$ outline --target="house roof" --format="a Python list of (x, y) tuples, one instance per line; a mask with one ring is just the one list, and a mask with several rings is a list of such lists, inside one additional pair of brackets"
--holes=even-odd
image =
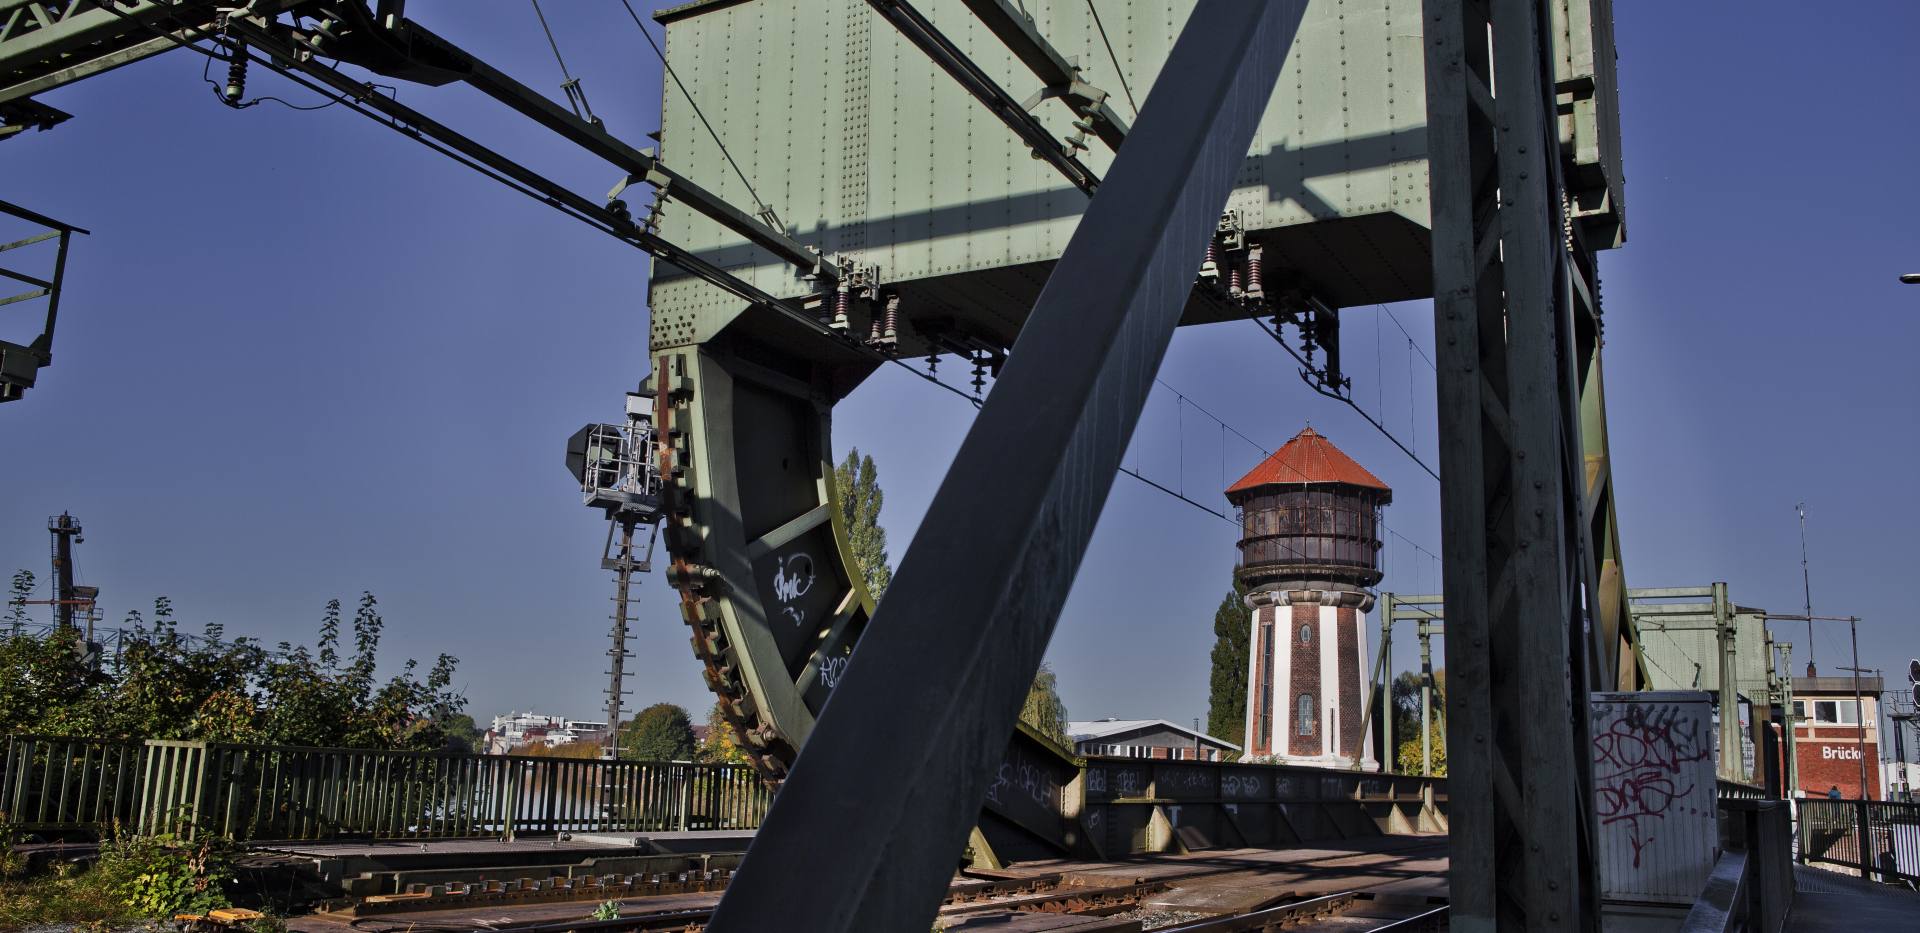
[(1089, 721), (1075, 721), (1067, 723), (1069, 736), (1075, 743), (1146, 729), (1162, 728), (1178, 732), (1214, 746), (1239, 751), (1241, 746), (1163, 719), (1128, 720), (1110, 719)]
[(1390, 493), (1390, 487), (1332, 444), (1328, 439), (1307, 427), (1226, 490), (1229, 496), (1264, 486), (1315, 483), (1340, 483), (1370, 488)]

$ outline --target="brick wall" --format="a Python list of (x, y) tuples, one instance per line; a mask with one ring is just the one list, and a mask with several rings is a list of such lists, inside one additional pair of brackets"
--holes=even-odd
[[(1799, 786), (1810, 797), (1823, 797), (1831, 787), (1837, 786), (1845, 799), (1861, 799), (1860, 784), (1860, 762), (1857, 741), (1826, 734), (1839, 731), (1828, 726), (1821, 726), (1821, 739), (1799, 739), (1796, 744)], [(1878, 749), (1876, 742), (1868, 741), (1865, 745), (1867, 788), (1866, 799), (1878, 799), (1879, 775)]]
[[(1291, 625), (1277, 635), (1284, 635), (1290, 647), (1291, 696), (1284, 697), (1285, 715), (1275, 717), (1283, 722), (1290, 755), (1315, 756), (1322, 753), (1322, 730), (1326, 727), (1322, 721), (1321, 662), (1322, 639), (1320, 635), (1319, 616), (1320, 605), (1316, 602), (1301, 602), (1292, 604)], [(1300, 735), (1298, 716), (1298, 697), (1308, 695), (1315, 716), (1308, 735)], [(1302, 644), (1300, 633), (1302, 625), (1311, 626), (1312, 636), (1308, 643)]]
[(1351, 607), (1337, 608), (1336, 635), (1338, 642), (1338, 681), (1336, 700), (1338, 705), (1340, 734), (1338, 738), (1339, 754), (1357, 759), (1361, 755), (1363, 744), (1362, 716), (1364, 703), (1359, 676), (1361, 668), (1359, 625), (1356, 609)]

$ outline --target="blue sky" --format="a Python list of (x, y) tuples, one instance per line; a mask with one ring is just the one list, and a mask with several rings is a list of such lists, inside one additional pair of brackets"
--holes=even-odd
[[(561, 442), (579, 423), (613, 418), (646, 357), (646, 257), (339, 108), (301, 113), (269, 104), (234, 113), (213, 100), (197, 56), (178, 51), (44, 97), (74, 120), (0, 144), (5, 198), (93, 230), (73, 250), (54, 366), (25, 401), (0, 407), (0, 569), (47, 567), (46, 516), (70, 509), (89, 531), (77, 558), (82, 581), (101, 586), (110, 619), (168, 594), (190, 625), (209, 620), (268, 641), (311, 638), (325, 599), (375, 591), (388, 617), (390, 658), (454, 653), (476, 717), (527, 707), (586, 718), (600, 708), (610, 581), (597, 567), (603, 522), (579, 504), (561, 467)], [(1730, 583), (1736, 602), (1798, 613), (1802, 601), (1794, 502), (1807, 501), (1816, 611), (1862, 615), (1861, 662), (1894, 671), (1920, 652), (1920, 629), (1906, 613), (1920, 497), (1905, 476), (1918, 459), (1920, 287), (1898, 285), (1897, 273), (1920, 270), (1913, 167), (1920, 143), (1914, 100), (1920, 7), (1890, 1), (1809, 18), (1803, 4), (1751, 3), (1736, 17), (1704, 5), (1622, 4), (1617, 14), (1630, 244), (1603, 257), (1609, 402), (1628, 580), (1635, 586)], [(1232, 526), (1125, 476), (1119, 479), (1050, 651), (1073, 716), (1204, 718), (1211, 617), (1234, 563)], [(1181, 330), (1161, 372), (1167, 385), (1270, 448), (1309, 422), (1395, 487), (1385, 590), (1434, 591), (1438, 540), (1437, 485), (1352, 413), (1307, 391), (1282, 353), (1245, 322)], [(972, 408), (905, 374), (885, 369), (838, 409), (834, 443), (874, 454), (888, 495), (884, 519), (897, 561), (972, 416)], [(573, 69), (612, 130), (635, 142), (658, 125), (659, 67), (618, 5), (556, 3), (547, 10)], [(1162, 388), (1136, 436), (1141, 471), (1207, 502), (1259, 454)], [(1347, 315), (1357, 396), (1433, 457), (1432, 375), (1393, 323), (1365, 308)], [(405, 87), (400, 98), (588, 193), (606, 190), (615, 173), (465, 90)], [(415, 3), (411, 15), (557, 97), (558, 72), (527, 6)], [(632, 701), (709, 705), (669, 591), (658, 576), (639, 587)], [(1430, 355), (1430, 307), (1410, 302), (1393, 312)], [(1843, 626), (1817, 638), (1823, 672), (1846, 663)], [(256, 73), (252, 91), (314, 102), (279, 78)], [(1806, 658), (1804, 625), (1775, 628)], [(1409, 631), (1396, 643), (1401, 666), (1415, 655)]]

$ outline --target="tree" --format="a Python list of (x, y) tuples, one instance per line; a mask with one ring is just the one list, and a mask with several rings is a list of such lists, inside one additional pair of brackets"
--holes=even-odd
[(4, 620), (5, 627), (14, 634), (24, 631), (29, 619), (25, 601), (31, 598), (35, 584), (35, 576), (30, 570), (20, 569), (12, 576), (7, 613)]
[(1213, 628), (1216, 639), (1211, 654), (1210, 693), (1207, 731), (1212, 736), (1238, 745), (1244, 740), (1246, 726), (1251, 624), (1250, 613), (1244, 600), (1248, 590), (1236, 575), (1230, 590), (1223, 598), (1215, 613)]
[[(363, 594), (354, 622), (355, 654), (343, 670), (337, 650), (341, 604), (330, 601), (322, 620), (317, 656), (306, 648), (282, 643), (273, 653), (246, 637), (226, 641), (220, 625), (205, 625), (201, 638), (182, 633), (170, 600), (156, 599), (150, 620), (137, 610), (128, 613), (116, 660), (105, 667), (88, 662), (74, 631), (0, 638), (0, 727), (14, 733), (149, 739), (179, 739), (331, 747), (434, 750), (446, 747), (447, 726), (466, 704), (450, 686), (456, 659), (441, 654), (422, 681), (412, 660), (383, 684), (375, 676), (381, 619), (373, 595)], [(16, 590), (32, 578), (24, 572), (15, 576)]]
[(877, 469), (871, 456), (862, 457), (857, 448), (849, 450), (846, 458), (835, 470), (835, 479), (840, 498), (841, 511), (847, 530), (853, 560), (874, 600), (879, 601), (891, 580), (885, 531), (878, 521), (884, 498), (877, 479)]
[(721, 704), (716, 701), (709, 713), (705, 737), (699, 743), (696, 753), (697, 760), (709, 763), (746, 763), (751, 759), (735, 739), (731, 726), (725, 718)]
[(1020, 715), (1022, 721), (1061, 745), (1069, 748), (1073, 745), (1068, 732), (1068, 713), (1057, 692), (1057, 678), (1049, 663), (1043, 660), (1031, 684)]
[(620, 757), (624, 760), (655, 761), (685, 761), (693, 759), (696, 745), (689, 714), (685, 709), (670, 703), (657, 703), (642, 710), (620, 729)]
[[(1422, 677), (1418, 671), (1406, 671), (1396, 676), (1391, 687), (1391, 698), (1395, 711), (1394, 746), (1396, 750), (1396, 760), (1402, 772), (1419, 773), (1421, 766), (1420, 737), (1420, 700)], [(1446, 751), (1445, 746), (1445, 717), (1446, 671), (1442, 668), (1434, 671), (1434, 685), (1430, 708), (1431, 744), (1435, 774), (1445, 774)]]

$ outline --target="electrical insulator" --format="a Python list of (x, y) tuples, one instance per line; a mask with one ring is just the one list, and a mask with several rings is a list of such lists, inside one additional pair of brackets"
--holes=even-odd
[(248, 58), (245, 43), (235, 42), (230, 48), (227, 81), (222, 94), (223, 101), (229, 106), (238, 107), (244, 98), (247, 74)]
[(981, 397), (985, 381), (986, 368), (984, 355), (975, 354), (970, 357), (972, 364), (972, 384), (975, 398)]
[(1252, 246), (1248, 251), (1248, 271), (1246, 285), (1247, 292), (1254, 297), (1264, 297), (1263, 266), (1263, 249), (1258, 246)]
[(850, 292), (848, 286), (843, 282), (838, 288), (834, 295), (832, 317), (830, 326), (835, 330), (844, 332), (849, 328), (848, 316), (851, 300)]
[(898, 312), (900, 300), (900, 296), (896, 294), (888, 296), (885, 304), (884, 323), (882, 338), (885, 343), (891, 346), (897, 343)]
[(1242, 267), (1238, 256), (1230, 260), (1229, 293), (1236, 298), (1241, 297), (1244, 293), (1244, 277)]

